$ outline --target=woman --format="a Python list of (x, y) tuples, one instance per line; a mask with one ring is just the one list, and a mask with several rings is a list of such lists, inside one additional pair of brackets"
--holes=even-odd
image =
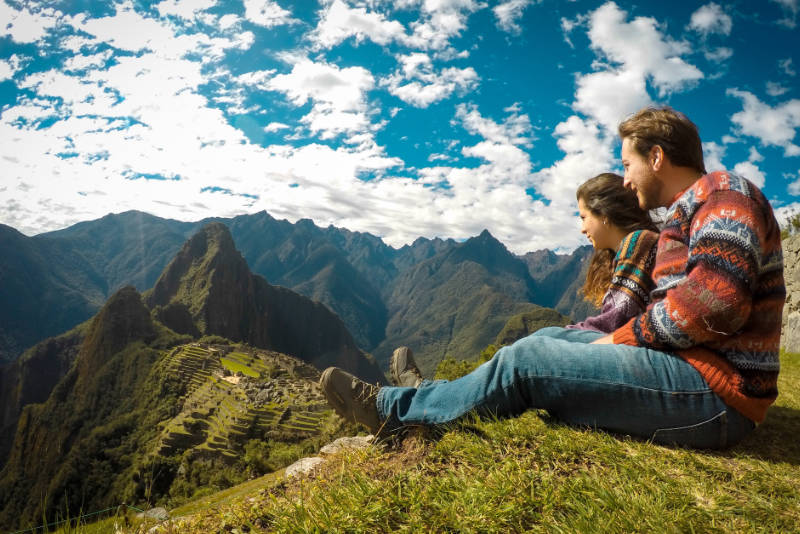
[(590, 179), (581, 185), (576, 192), (582, 233), (588, 237), (595, 249), (583, 288), (584, 297), (600, 309), (599, 314), (567, 328), (609, 333), (623, 325), (627, 320), (643, 311), (649, 302), (649, 294), (655, 286), (651, 276), (658, 238), (658, 231), (647, 211), (640, 209), (635, 193), (623, 187), (623, 177), (610, 173), (604, 173)]
[[(584, 182), (576, 192), (581, 223), (581, 232), (588, 237), (595, 249), (582, 290), (586, 299), (601, 309), (599, 314), (565, 328), (553, 327), (542, 328), (532, 335), (576, 341), (595, 339), (597, 332), (610, 333), (644, 310), (649, 302), (649, 293), (655, 287), (651, 275), (658, 237), (657, 229), (647, 211), (640, 209), (635, 193), (623, 187), (623, 177), (610, 173), (603, 173)], [(390, 373), (393, 385), (417, 388), (432, 382), (424, 381), (413, 359), (412, 351), (406, 346), (394, 350), (390, 363)]]

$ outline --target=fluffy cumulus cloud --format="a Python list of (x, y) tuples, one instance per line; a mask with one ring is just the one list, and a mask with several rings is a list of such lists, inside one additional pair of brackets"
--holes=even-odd
[(318, 25), (310, 37), (316, 48), (330, 48), (339, 44), (352, 36), (356, 43), (366, 40), (370, 40), (380, 45), (385, 45), (393, 41), (404, 41), (406, 37), (405, 27), (397, 21), (387, 19), (384, 14), (368, 10), (365, 6), (353, 7), (342, 0), (334, 0), (323, 7)]
[[(445, 50), (451, 47), (450, 41), (453, 37), (460, 36), (467, 26), (467, 20), (472, 13), (484, 7), (482, 3), (472, 0), (422, 0), (420, 6), (423, 16), (410, 24), (411, 34), (406, 40), (406, 45), (426, 50)], [(417, 4), (414, 0), (408, 4)]]
[(319, 133), (323, 139), (331, 139), (343, 133), (356, 133), (368, 130), (370, 122), (367, 112), (366, 93), (374, 87), (374, 79), (371, 73), (362, 67), (351, 67), (343, 68), (323, 62), (315, 62), (307, 58), (293, 64), (291, 72), (274, 76), (265, 84), (268, 89), (285, 93), (286, 97), (296, 106), (302, 106), (311, 100), (313, 109), (300, 120), (314, 133)]
[(16, 43), (34, 43), (40, 40), (53, 28), (58, 24), (63, 15), (51, 8), (39, 6), (24, 6), (19, 9), (15, 8), (3, 1), (0, 1), (0, 21), (4, 21), (0, 27), (0, 37), (8, 36)]
[(244, 0), (245, 12), (245, 17), (253, 23), (266, 28), (270, 28), (292, 22), (291, 13), (287, 10), (281, 7), (278, 3), (273, 0)]
[(748, 179), (760, 188), (763, 188), (766, 182), (766, 178), (764, 174), (757, 164), (763, 160), (763, 156), (759, 153), (755, 147), (751, 147), (748, 160), (743, 162), (738, 163), (733, 167), (733, 172)]
[(716, 34), (729, 35), (732, 28), (732, 19), (723, 9), (720, 5), (712, 2), (697, 9), (691, 16), (689, 27), (693, 30), (703, 35)]
[(725, 155), (726, 149), (725, 145), (721, 145), (715, 142), (704, 142), (702, 145), (703, 149), (704, 161), (706, 169), (709, 172), (726, 169), (725, 165), (722, 163), (722, 159)]
[(477, 72), (471, 67), (462, 68), (448, 67), (435, 71), (431, 57), (424, 53), (419, 52), (397, 57), (400, 66), (397, 71), (383, 80), (382, 84), (388, 87), (390, 93), (407, 103), (417, 107), (424, 108), (435, 102), (448, 98), (452, 94), (457, 91), (464, 93), (477, 86), (479, 79)]
[(522, 29), (519, 24), (518, 21), (522, 16), (526, 8), (537, 0), (508, 0), (497, 5), (492, 10), (496, 18), (498, 27), (509, 33), (516, 34), (520, 34)]
[(753, 93), (736, 89), (728, 89), (727, 94), (739, 98), (742, 102), (743, 109), (732, 116), (731, 120), (741, 134), (758, 138), (763, 146), (778, 146), (783, 148), (786, 156), (800, 156), (800, 146), (794, 143), (798, 128), (800, 128), (800, 100), (794, 99), (772, 107), (761, 101)]

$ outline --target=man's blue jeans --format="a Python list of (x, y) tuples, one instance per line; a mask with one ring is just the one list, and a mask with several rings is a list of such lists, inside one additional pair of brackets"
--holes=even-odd
[(553, 416), (570, 424), (589, 426), (652, 440), (656, 442), (702, 448), (723, 448), (737, 443), (755, 427), (754, 423), (728, 406), (715, 394), (697, 371), (678, 356), (645, 348), (622, 345), (591, 345), (592, 341), (603, 335), (595, 332), (552, 327), (543, 329), (498, 351), (493, 358), (469, 374), (454, 381), (424, 382), (419, 388), (385, 387), (379, 390), (377, 400), (378, 413), (389, 429), (406, 425), (433, 425), (451, 422), (473, 411), (480, 415), (513, 416), (529, 409), (545, 409)]

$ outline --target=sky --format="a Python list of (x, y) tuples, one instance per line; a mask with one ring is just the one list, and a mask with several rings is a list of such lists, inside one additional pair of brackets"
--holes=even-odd
[(266, 211), (273, 217), (372, 233), (396, 248), (422, 237), (465, 239), (487, 229), (517, 255), (544, 248), (567, 251), (588, 242), (580, 233), (574, 192), (579, 184), (602, 171), (621, 172), (616, 127), (621, 120), (646, 105), (669, 105), (689, 116), (699, 126), (708, 170), (726, 169), (742, 175), (761, 187), (781, 218), (800, 208), (800, 32), (797, 0), (682, 1), (658, 2), (524, 0), (302, 0), (26, 1), (0, 0), (0, 221), (30, 236), (131, 209), (185, 221)]

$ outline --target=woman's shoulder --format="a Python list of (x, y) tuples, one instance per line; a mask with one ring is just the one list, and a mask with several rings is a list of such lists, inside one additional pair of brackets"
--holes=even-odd
[(659, 233), (645, 229), (639, 229), (628, 234), (624, 237), (617, 254), (618, 260), (636, 257), (636, 256), (647, 255), (654, 249), (658, 241)]

